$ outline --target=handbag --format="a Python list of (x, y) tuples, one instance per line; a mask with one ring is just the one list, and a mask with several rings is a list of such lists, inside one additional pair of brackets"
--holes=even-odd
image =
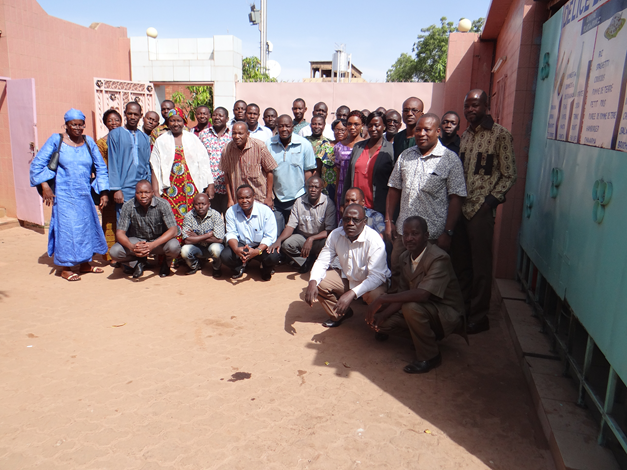
[[(85, 136), (83, 136), (85, 144), (92, 159), (92, 165), (90, 175), (91, 173), (90, 182), (90, 187), (93, 182), (95, 178), (96, 173), (95, 164), (93, 163), (94, 159), (91, 149), (87, 141)], [(100, 194), (96, 193), (92, 185), (91, 190), (91, 195), (94, 205), (100, 205)]]
[[(59, 133), (59, 141), (56, 150), (52, 153), (51, 157), (47, 166), (50, 171), (56, 172), (58, 168), (60, 152), (61, 145), (63, 140), (63, 134)], [(48, 184), (53, 193), (55, 192), (55, 177), (47, 181)], [(36, 186), (38, 192), (40, 196), (43, 196), (43, 189), (41, 184)]]

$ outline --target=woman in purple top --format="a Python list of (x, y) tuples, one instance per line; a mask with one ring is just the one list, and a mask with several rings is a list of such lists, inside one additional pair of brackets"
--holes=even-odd
[(345, 125), (347, 130), (345, 138), (334, 146), (335, 164), (338, 169), (338, 178), (336, 194), (337, 220), (338, 224), (342, 216), (341, 211), (338, 209), (344, 205), (342, 199), (344, 181), (349, 168), (353, 146), (358, 142), (364, 140), (361, 136), (361, 131), (365, 121), (365, 117), (361, 111), (355, 110), (350, 113)]

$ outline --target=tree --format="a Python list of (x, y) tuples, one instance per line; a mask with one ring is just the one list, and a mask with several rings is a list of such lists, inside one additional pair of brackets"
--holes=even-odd
[(259, 58), (255, 56), (251, 56), (243, 59), (242, 62), (242, 78), (245, 82), (249, 81), (254, 82), (276, 82), (277, 80), (271, 77), (266, 73), (261, 71), (261, 63)]
[[(453, 22), (447, 22), (447, 17), (441, 17), (439, 26), (435, 24), (421, 30), (423, 34), (419, 34), (417, 40), (412, 49), (415, 58), (404, 52), (386, 73), (386, 81), (390, 82), (397, 81), (440, 82), (445, 80), (449, 34), (457, 30)], [(473, 21), (470, 32), (480, 32), (484, 23), (484, 17)]]
[(182, 92), (174, 92), (172, 95), (172, 101), (178, 106), (182, 108), (184, 112), (188, 115), (190, 120), (195, 121), (195, 109), (199, 106), (207, 106), (212, 114), (213, 110), (213, 90), (211, 86), (187, 86), (186, 88), (192, 97), (188, 99)]
[(386, 82), (403, 82), (412, 81), (417, 72), (416, 67), (416, 60), (409, 54), (403, 53), (386, 73)]

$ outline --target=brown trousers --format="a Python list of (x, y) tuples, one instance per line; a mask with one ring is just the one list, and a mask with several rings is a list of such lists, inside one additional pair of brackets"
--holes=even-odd
[(438, 310), (435, 304), (431, 302), (418, 303), (412, 302), (403, 304), (402, 311), (394, 314), (382, 325), (379, 332), (395, 335), (405, 335), (408, 329), (415, 348), (417, 361), (425, 361), (435, 358), (439, 353), (439, 348), (436, 342), (444, 337), (444, 330), (438, 314)]
[(482, 213), (478, 213), (469, 220), (462, 215), (457, 224), (451, 245), (451, 260), (462, 291), (468, 321), (472, 323), (483, 320), (489, 311), (491, 294), (493, 257), (492, 250), (494, 226), (494, 219), (493, 210)]
[[(338, 320), (340, 317), (334, 312), (338, 301), (341, 296), (350, 289), (349, 283), (347, 279), (341, 277), (340, 273), (336, 269), (331, 269), (327, 271), (325, 278), (318, 284), (318, 298), (326, 312), (333, 320)], [(362, 297), (367, 304), (371, 303), (387, 291), (387, 285), (383, 284), (373, 290), (362, 295)]]

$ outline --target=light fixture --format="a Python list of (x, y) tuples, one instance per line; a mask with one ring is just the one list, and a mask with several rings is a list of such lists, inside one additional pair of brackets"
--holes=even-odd
[(149, 27), (146, 31), (146, 35), (151, 38), (157, 38), (158, 34), (158, 31), (153, 27)]
[(465, 18), (462, 18), (459, 22), (457, 28), (459, 32), (468, 32), (472, 27), (472, 23), (469, 19)]
[(507, 56), (503, 56), (498, 59), (498, 60), (491, 71), (491, 73), (496, 73), (506, 61), (507, 60)]

